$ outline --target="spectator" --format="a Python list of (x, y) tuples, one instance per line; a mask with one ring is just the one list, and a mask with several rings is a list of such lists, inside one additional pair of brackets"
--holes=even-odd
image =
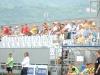
[(64, 34), (63, 29), (65, 25), (63, 24), (61, 24), (60, 27), (59, 35), (59, 39), (63, 41), (64, 39)]
[(29, 31), (33, 34), (31, 35), (36, 35), (38, 32), (38, 28), (34, 25), (33, 25), (31, 30)]
[(60, 30), (60, 24), (58, 22), (54, 22), (53, 25), (52, 30), (52, 34), (57, 34)]
[(3, 35), (11, 35), (11, 28), (10, 30), (9, 26), (4, 26), (2, 31)]
[(58, 31), (62, 34), (64, 34), (64, 31), (63, 30), (65, 26), (66, 25), (62, 24), (60, 26), (60, 31)]
[(76, 33), (75, 38), (78, 38), (81, 34), (83, 36), (84, 29), (81, 24), (80, 26), (79, 24), (79, 28)]
[(9, 53), (9, 56), (8, 56), (6, 64), (7, 68), (7, 75), (13, 75), (12, 71), (13, 69), (13, 65), (14, 61), (12, 55), (12, 53)]
[(74, 38), (76, 34), (76, 29), (77, 27), (75, 23), (73, 22), (72, 23), (71, 35), (71, 39), (75, 39)]
[(62, 30), (65, 26), (65, 24), (61, 24), (60, 26), (60, 30)]
[(60, 22), (58, 22), (57, 27), (58, 30), (54, 33), (59, 36), (62, 34), (61, 31), (64, 27)]
[(62, 27), (61, 33), (64, 34), (64, 38), (66, 41), (68, 34), (68, 32), (65, 28), (65, 24), (63, 29)]
[(28, 25), (26, 23), (23, 27), (22, 25), (21, 32), (23, 35), (27, 35), (30, 31), (30, 29)]
[(69, 22), (65, 27), (66, 28), (64, 29), (68, 31), (67, 35), (68, 33), (67, 38), (67, 39), (71, 39), (71, 34), (72, 26)]
[(27, 71), (30, 64), (30, 62), (29, 53), (27, 52), (24, 53), (24, 58), (21, 64), (22, 64), (22, 66), (21, 75), (27, 75)]
[(41, 33), (42, 34), (48, 34), (49, 32), (49, 25), (46, 23), (44, 23), (43, 26)]

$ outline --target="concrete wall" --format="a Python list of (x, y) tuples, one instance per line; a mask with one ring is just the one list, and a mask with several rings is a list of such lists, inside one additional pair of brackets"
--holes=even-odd
[(2, 62), (6, 62), (7, 58), (7, 57), (10, 52), (13, 53), (14, 61), (17, 63), (21, 63), (23, 59), (24, 52), (27, 52), (25, 51), (29, 52), (30, 56), (31, 63), (34, 64), (49, 64), (49, 57), (50, 53), (49, 55), (49, 49), (47, 48), (28, 48), (30, 49), (26, 48), (18, 48), (20, 49), (16, 48), (15, 49), (13, 48), (8, 48), (10, 49), (5, 48), (7, 49), (3, 48), (1, 49), (0, 50), (0, 64)]

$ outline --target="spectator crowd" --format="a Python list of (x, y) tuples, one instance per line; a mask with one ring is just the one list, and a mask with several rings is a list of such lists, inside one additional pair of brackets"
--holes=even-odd
[(3, 26), (0, 27), (0, 36), (9, 36), (20, 35), (25, 36), (40, 35), (57, 35), (60, 40), (69, 39), (73, 39), (78, 43), (83, 43), (88, 41), (91, 40), (95, 41), (98, 37), (99, 39), (99, 35), (100, 29), (96, 27), (96, 25), (94, 21), (88, 20), (78, 20), (76, 21), (69, 21), (61, 23), (62, 22), (55, 22), (48, 24), (50, 23), (46, 23), (46, 22), (39, 26), (40, 25), (33, 25), (31, 26), (27, 24), (19, 26), (11, 26), (7, 25)]

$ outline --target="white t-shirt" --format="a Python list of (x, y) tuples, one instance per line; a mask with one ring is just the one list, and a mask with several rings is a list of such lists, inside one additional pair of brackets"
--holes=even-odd
[(30, 63), (30, 58), (28, 56), (24, 58), (21, 64), (22, 64), (22, 67), (29, 67)]
[(70, 24), (66, 24), (68, 25), (65, 25), (64, 29), (67, 30), (68, 28), (68, 32), (70, 32), (72, 28)]
[(58, 29), (55, 25), (53, 28), (53, 31), (57, 31)]
[(73, 25), (71, 29), (72, 32), (76, 32), (76, 27), (77, 29), (76, 25)]

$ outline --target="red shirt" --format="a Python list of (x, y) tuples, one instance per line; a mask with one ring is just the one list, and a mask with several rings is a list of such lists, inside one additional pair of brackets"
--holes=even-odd
[(26, 34), (30, 31), (28, 26), (26, 25), (22, 27), (21, 32), (22, 34)]
[(8, 27), (3, 27), (3, 34), (8, 35), (10, 34), (10, 28)]

